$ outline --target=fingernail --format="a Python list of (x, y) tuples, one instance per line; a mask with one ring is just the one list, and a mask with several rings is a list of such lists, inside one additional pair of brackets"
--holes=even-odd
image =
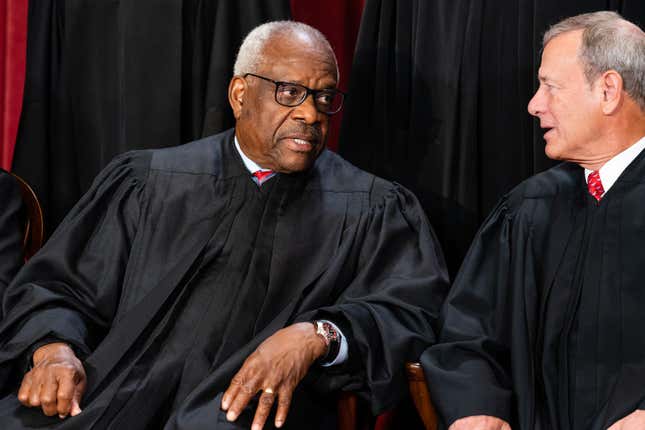
[(275, 424), (276, 427), (278, 428), (282, 427), (282, 426), (284, 422), (282, 421), (276, 421)]
[(229, 402), (225, 400), (223, 400), (221, 404), (221, 406), (223, 410), (227, 410), (229, 406)]
[(59, 414), (59, 418), (62, 419), (66, 418), (67, 415), (65, 415)]
[(253, 424), (251, 428), (251, 430), (261, 430), (261, 426), (258, 424)]
[(226, 416), (227, 420), (230, 421), (234, 421), (236, 418), (235, 413), (233, 411), (229, 411)]

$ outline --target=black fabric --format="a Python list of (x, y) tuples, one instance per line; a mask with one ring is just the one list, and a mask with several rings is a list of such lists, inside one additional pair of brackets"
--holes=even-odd
[[(526, 113), (526, 104), (535, 89), (542, 31), (559, 19), (582, 12), (611, 8), (641, 25), (645, 24), (645, 3), (639, 0), (509, 0), (497, 1), (465, 0), (409, 1), (367, 0), (358, 40), (340, 142), (341, 154), (362, 168), (402, 183), (418, 196), (437, 229), (451, 272), (455, 273), (480, 222), (499, 197), (526, 177), (553, 165), (543, 154), (542, 134)], [(225, 95), (237, 45), (246, 32), (263, 21), (289, 18), (289, 1), (206, 1), (202, 0), (115, 2), (92, 2), (73, 0), (62, 2), (30, 2), (25, 94), (13, 169), (34, 185), (45, 209), (46, 225), (53, 229), (88, 187), (93, 177), (115, 155), (129, 149), (171, 146), (224, 130), (232, 125)]]
[[(24, 206), (20, 191), (19, 185), (15, 179), (8, 173), (0, 168), (0, 298), (22, 264), (23, 251), (22, 248), (24, 232)], [(0, 309), (0, 320), (2, 316), (2, 312)]]
[(536, 77), (540, 59), (542, 33), (552, 24), (565, 17), (596, 10), (613, 9), (641, 25), (645, 24), (645, 2), (638, 0), (487, 0), (409, 0), (366, 0), (354, 60), (340, 138), (340, 154), (359, 167), (403, 184), (417, 195), (426, 210), (443, 246), (451, 274), (456, 272), (479, 224), (501, 196), (518, 183), (536, 173), (555, 164), (544, 156), (542, 134), (537, 122), (527, 114), (527, 104), (537, 87)]
[(446, 426), (460, 417), (483, 414), (497, 416), (508, 421), (513, 429), (605, 429), (622, 417), (643, 406), (645, 399), (645, 340), (643, 336), (645, 293), (643, 283), (645, 256), (641, 251), (645, 231), (645, 151), (625, 171), (598, 204), (587, 191), (583, 169), (576, 165), (565, 163), (527, 180), (502, 199), (479, 231), (442, 310), (440, 341), (423, 354), (422, 361), (434, 400)]
[[(0, 327), (0, 428), (122, 428), (211, 429), (250, 425), (251, 409), (246, 410), (238, 424), (228, 424), (219, 410), (220, 396), (245, 358), (269, 335), (292, 322), (326, 318), (338, 325), (349, 341), (349, 360), (340, 366), (313, 369), (298, 389), (287, 423), (290, 428), (327, 427), (334, 423), (335, 389), (354, 389), (370, 400), (374, 413), (393, 406), (407, 390), (402, 362), (414, 359), (435, 339), (433, 329), (448, 282), (441, 252), (417, 199), (404, 188), (361, 171), (326, 150), (308, 172), (290, 175), (277, 174), (258, 189), (234, 148), (232, 130), (216, 136), (176, 148), (131, 152), (115, 159), (8, 289), (3, 305), (7, 314)], [(14, 393), (21, 375), (15, 368), (31, 344), (50, 335), (72, 344), (85, 363), (89, 384), (79, 416), (62, 421), (19, 406)]]
[(88, 188), (97, 174), (114, 156), (127, 150), (173, 146), (230, 128), (233, 124), (226, 96), (236, 51), (246, 33), (264, 21), (289, 18), (288, 0), (266, 2), (261, 0), (219, 1), (189, 0), (141, 0), (134, 2), (67, 0), (58, 2), (29, 2), (27, 61), (24, 101), (14, 159), (14, 170), (32, 184), (43, 205), (46, 225), (54, 228)]

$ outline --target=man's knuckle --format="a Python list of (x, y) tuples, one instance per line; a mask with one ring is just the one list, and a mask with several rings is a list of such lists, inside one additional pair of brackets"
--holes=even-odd
[(271, 395), (264, 395), (260, 397), (260, 404), (266, 407), (270, 407), (274, 402), (274, 397)]
[(71, 401), (73, 397), (72, 393), (67, 391), (61, 391), (63, 392), (59, 392), (57, 397), (59, 401)]
[(237, 375), (233, 378), (231, 383), (235, 385), (244, 385), (245, 383), (245, 379), (243, 376)]
[(291, 398), (289, 397), (282, 397), (278, 400), (278, 404), (281, 406), (289, 406), (291, 401)]
[(46, 405), (50, 405), (54, 403), (55, 402), (55, 398), (53, 396), (46, 394), (45, 395), (41, 395), (40, 400), (41, 404)]
[(59, 366), (63, 369), (74, 372), (76, 372), (77, 368), (77, 367), (74, 363), (70, 362), (64, 362), (59, 364)]
[(71, 380), (76, 380), (78, 379), (80, 375), (79, 374), (75, 368), (67, 368), (63, 370), (63, 375)]

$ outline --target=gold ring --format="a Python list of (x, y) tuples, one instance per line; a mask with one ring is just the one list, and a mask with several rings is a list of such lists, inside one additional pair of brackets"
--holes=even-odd
[(263, 391), (264, 393), (273, 394), (274, 392), (272, 388), (267, 388), (263, 389)]

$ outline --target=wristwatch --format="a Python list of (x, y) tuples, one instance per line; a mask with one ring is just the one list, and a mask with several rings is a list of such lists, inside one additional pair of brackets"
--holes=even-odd
[(327, 353), (319, 359), (320, 363), (327, 363), (334, 360), (339, 353), (341, 341), (341, 336), (331, 323), (327, 321), (315, 320), (313, 322), (316, 332), (316, 334), (322, 338), (327, 346)]

